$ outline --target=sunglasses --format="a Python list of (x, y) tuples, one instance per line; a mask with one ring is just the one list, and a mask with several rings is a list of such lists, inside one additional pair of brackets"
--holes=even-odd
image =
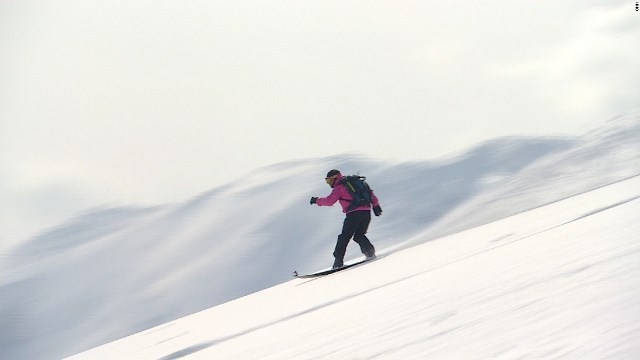
[(335, 176), (327, 177), (325, 179), (326, 183), (330, 185), (334, 182), (337, 177), (337, 175), (333, 175)]

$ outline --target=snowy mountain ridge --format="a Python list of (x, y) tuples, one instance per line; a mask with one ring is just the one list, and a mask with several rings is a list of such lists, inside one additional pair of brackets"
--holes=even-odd
[(488, 359), (636, 359), (640, 353), (640, 312), (636, 305), (640, 290), (640, 224), (636, 221), (640, 206), (640, 175), (484, 225), (390, 254), (370, 263), (321, 278), (293, 280), (73, 356), (74, 360), (92, 359), (281, 359)]
[[(371, 223), (370, 237), (377, 249), (402, 249), (494, 221), (640, 174), (640, 123), (637, 117), (626, 116), (602, 129), (579, 138), (543, 138), (521, 137), (504, 138), (482, 144), (465, 153), (439, 161), (396, 163), (346, 155), (284, 163), (260, 169), (180, 204), (143, 208), (114, 208), (88, 212), (23, 244), (0, 267), (5, 276), (0, 282), (0, 312), (8, 321), (2, 332), (0, 345), (12, 359), (34, 359), (67, 356), (290, 280), (291, 270), (308, 271), (325, 267), (332, 261), (331, 254), (343, 215), (337, 210), (309, 206), (308, 197), (326, 195), (329, 190), (322, 178), (328, 169), (338, 168), (346, 173), (361, 172), (381, 199), (384, 215)], [(360, 256), (354, 246), (350, 246), (346, 258)]]

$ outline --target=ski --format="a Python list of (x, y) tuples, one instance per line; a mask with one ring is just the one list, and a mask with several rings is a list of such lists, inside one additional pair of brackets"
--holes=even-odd
[(299, 275), (296, 270), (293, 272), (293, 276), (297, 278), (311, 278), (323, 276), (327, 275), (344, 270), (348, 269), (355, 266), (377, 259), (378, 258), (374, 258), (370, 259), (366, 259), (353, 263), (345, 265), (339, 268), (325, 270), (309, 274)]

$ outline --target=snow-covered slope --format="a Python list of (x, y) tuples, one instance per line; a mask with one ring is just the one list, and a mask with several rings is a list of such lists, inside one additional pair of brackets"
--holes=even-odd
[(317, 279), (297, 279), (146, 331), (73, 357), (77, 360), (90, 359), (310, 359), (635, 359), (640, 358), (640, 309), (637, 305), (640, 294), (640, 224), (637, 216), (640, 212), (640, 175), (630, 179), (482, 226), (384, 256), (375, 262)]
[[(382, 202), (384, 214), (372, 222), (369, 236), (378, 249), (399, 249), (431, 240), (527, 210), (640, 173), (640, 124), (637, 117), (623, 117), (595, 132), (580, 138), (503, 138), (482, 144), (462, 154), (438, 161), (392, 163), (345, 155), (328, 158), (292, 161), (257, 170), (181, 204), (142, 208), (116, 208), (91, 211), (25, 243), (0, 265), (0, 312), (4, 325), (0, 330), (0, 347), (5, 355), (16, 359), (34, 359), (66, 356), (287, 281), (293, 269), (308, 271), (331, 265), (334, 242), (343, 217), (339, 210), (308, 206), (308, 197), (328, 194), (329, 189), (322, 179), (330, 168), (366, 175)], [(347, 258), (359, 256), (354, 246), (350, 246)]]

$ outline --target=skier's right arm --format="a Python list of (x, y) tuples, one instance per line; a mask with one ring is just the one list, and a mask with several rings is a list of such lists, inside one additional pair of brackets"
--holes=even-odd
[(339, 186), (336, 186), (332, 191), (330, 195), (326, 197), (321, 197), (317, 198), (316, 203), (319, 206), (331, 206), (337, 202), (340, 198), (340, 195)]

